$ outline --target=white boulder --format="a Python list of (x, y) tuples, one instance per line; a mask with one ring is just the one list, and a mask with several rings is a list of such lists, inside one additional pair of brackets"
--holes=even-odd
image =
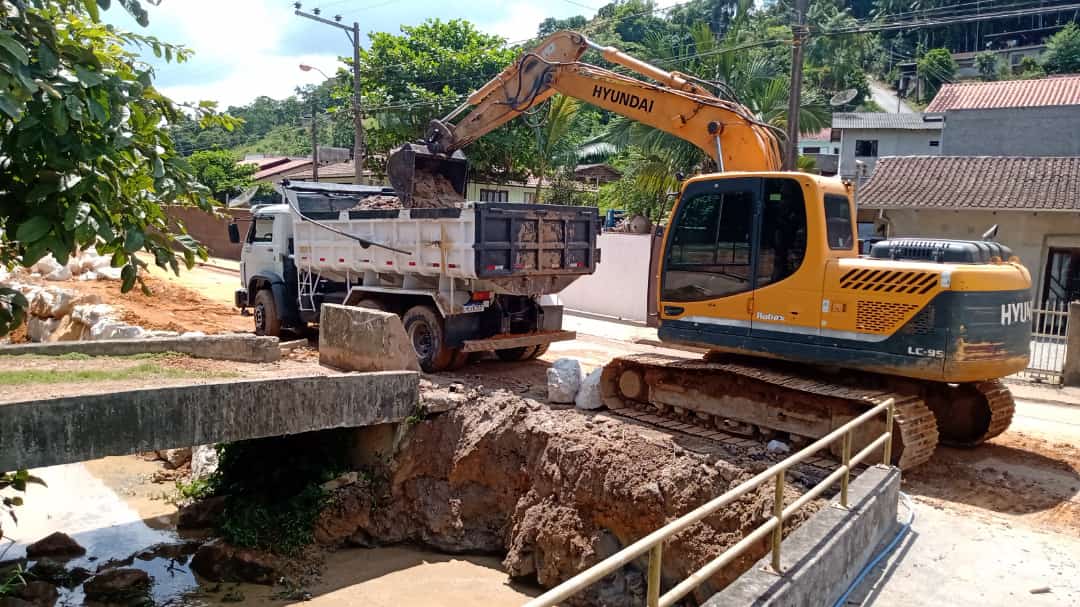
[(547, 371), (548, 400), (553, 403), (573, 403), (581, 384), (582, 378), (582, 371), (579, 363), (576, 359), (568, 358), (560, 358), (554, 362), (552, 366)]
[(771, 453), (784, 454), (789, 453), (790, 449), (789, 445), (781, 441), (777, 440), (770, 440), (766, 446), (766, 450)]
[(191, 474), (192, 480), (199, 480), (204, 479), (212, 475), (217, 469), (219, 464), (218, 453), (214, 444), (196, 446), (192, 448), (191, 467)]
[(44, 276), (52, 273), (63, 267), (55, 259), (50, 253), (33, 264), (30, 268), (30, 272), (40, 274)]
[(70, 269), (65, 266), (58, 266), (55, 270), (47, 274), (43, 274), (45, 279), (51, 281), (66, 281), (71, 280), (73, 275)]
[(586, 376), (582, 382), (575, 399), (575, 406), (580, 409), (589, 410), (595, 410), (603, 407), (600, 388), (602, 368), (597, 368)]
[(32, 316), (27, 321), (27, 333), (28, 337), (31, 342), (46, 342), (52, 334), (58, 327), (60, 323), (59, 319), (48, 318), (44, 319)]
[(73, 319), (89, 327), (92, 327), (104, 319), (112, 319), (114, 311), (112, 307), (106, 304), (96, 303), (90, 304), (76, 304), (70, 314)]
[(140, 327), (131, 325), (110, 319), (103, 319), (90, 327), (90, 340), (135, 339), (145, 337), (146, 331)]

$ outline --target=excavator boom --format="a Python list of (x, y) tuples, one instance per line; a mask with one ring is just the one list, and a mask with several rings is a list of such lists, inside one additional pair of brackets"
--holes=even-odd
[[(563, 31), (554, 34), (469, 96), (466, 101), (443, 119), (432, 121), (424, 141), (433, 158), (445, 158), (558, 93), (578, 99), (671, 134), (694, 144), (715, 161), (719, 170), (738, 171), (780, 170), (781, 158), (779, 140), (771, 127), (760, 122), (744, 106), (717, 96), (685, 75), (667, 71), (636, 59), (611, 47), (601, 47), (576, 32)], [(390, 175), (412, 175), (416, 172), (410, 165), (424, 154), (413, 145), (407, 154), (392, 153), (388, 169)], [(606, 59), (652, 81), (647, 81), (579, 61), (583, 54), (590, 49), (597, 51)], [(412, 185), (402, 178), (393, 185), (402, 192), (412, 192)], [(432, 163), (425, 160), (432, 170), (440, 172)]]

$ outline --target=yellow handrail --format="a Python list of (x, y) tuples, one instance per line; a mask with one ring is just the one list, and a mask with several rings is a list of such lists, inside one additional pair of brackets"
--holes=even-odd
[[(650, 552), (646, 597), (648, 607), (670, 607), (769, 533), (772, 533), (772, 566), (781, 576), (780, 561), (783, 522), (803, 506), (837, 482), (841, 482), (841, 506), (848, 507), (848, 481), (852, 468), (880, 447), (884, 447), (883, 463), (888, 466), (890, 462), (895, 401), (890, 398), (867, 411), (775, 465), (630, 545), (599, 563), (526, 603), (524, 607), (551, 607), (567, 599), (645, 553)], [(665, 594), (660, 594), (661, 555), (664, 541), (762, 485), (771, 478), (775, 481), (774, 515), (740, 541), (690, 575)], [(783, 506), (784, 472), (842, 437), (844, 441), (841, 466), (788, 506)], [(886, 411), (886, 426), (884, 432), (855, 455), (851, 455), (851, 431), (878, 415)]]

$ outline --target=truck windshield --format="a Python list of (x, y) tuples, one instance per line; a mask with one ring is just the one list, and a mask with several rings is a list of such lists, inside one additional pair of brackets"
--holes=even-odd
[(250, 242), (272, 242), (273, 236), (273, 217), (255, 217), (252, 226), (252, 232), (250, 238)]

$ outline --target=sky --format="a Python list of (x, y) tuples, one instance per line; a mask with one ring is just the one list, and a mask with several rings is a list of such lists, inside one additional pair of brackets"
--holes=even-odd
[[(293, 94), (295, 87), (322, 81), (318, 72), (301, 72), (299, 64), (309, 64), (331, 75), (340, 65), (338, 57), (352, 54), (345, 32), (294, 15), (293, 2), (285, 0), (162, 0), (158, 7), (143, 1), (151, 22), (147, 28), (140, 27), (122, 9), (115, 7), (104, 14), (103, 19), (123, 29), (154, 36), (165, 42), (182, 44), (195, 52), (194, 58), (183, 64), (169, 64), (154, 59), (157, 88), (178, 102), (216, 100), (223, 107), (244, 104), (261, 95), (280, 99)], [(563, 18), (575, 15), (591, 17), (607, 0), (308, 0), (301, 3), (305, 11), (320, 7), (325, 18), (341, 13), (344, 23), (359, 21), (364, 45), (368, 31), (400, 32), (400, 25), (414, 25), (434, 16), (443, 19), (464, 18), (477, 24), (480, 29), (515, 42), (533, 37), (540, 22), (549, 17)], [(658, 0), (659, 8), (679, 4), (679, 0)]]

